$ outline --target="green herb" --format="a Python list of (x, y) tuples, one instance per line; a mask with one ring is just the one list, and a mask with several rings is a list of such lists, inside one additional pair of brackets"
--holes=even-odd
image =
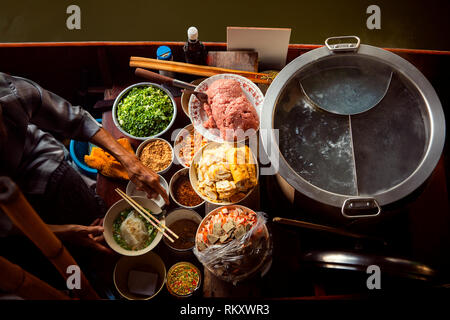
[(143, 87), (135, 87), (130, 90), (126, 96), (122, 98), (118, 105), (117, 112), (118, 121), (122, 129), (133, 136), (142, 137), (154, 136), (167, 128), (173, 117), (173, 105), (169, 96), (162, 90), (152, 86), (147, 86)]
[[(121, 212), (118, 216), (113, 223), (113, 237), (116, 242), (123, 248), (127, 250), (133, 250), (128, 245), (121, 235), (120, 228), (124, 221), (133, 210), (130, 208)], [(149, 235), (144, 245), (141, 249), (145, 248), (150, 245), (156, 236), (158, 230), (152, 226), (146, 219), (139, 215), (139, 217), (144, 223)], [(152, 214), (150, 210), (146, 209), (150, 214)]]

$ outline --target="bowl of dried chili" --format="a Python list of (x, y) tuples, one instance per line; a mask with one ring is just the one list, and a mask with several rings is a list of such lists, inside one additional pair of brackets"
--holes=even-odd
[(201, 272), (196, 266), (191, 263), (187, 262), (178, 262), (172, 266), (169, 270), (167, 274), (167, 280), (166, 285), (169, 293), (176, 297), (182, 298), (191, 296), (200, 288), (201, 280)]
[(183, 168), (176, 172), (172, 177), (169, 183), (169, 192), (172, 198), (176, 204), (182, 207), (190, 209), (194, 209), (199, 207), (206, 202), (196, 193), (191, 184), (189, 176), (189, 168)]

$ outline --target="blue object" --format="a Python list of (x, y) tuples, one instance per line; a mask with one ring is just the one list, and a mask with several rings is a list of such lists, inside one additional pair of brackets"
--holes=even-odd
[(159, 60), (171, 60), (172, 58), (172, 53), (171, 49), (167, 46), (159, 46), (156, 53), (158, 61)]
[[(90, 154), (92, 144), (88, 142), (77, 141), (75, 140), (71, 140), (69, 149), (71, 158), (80, 170), (82, 174), (95, 180), (97, 174), (97, 170), (90, 167), (86, 164), (84, 160), (84, 156)], [(100, 119), (95, 119), (100, 123), (103, 121)]]

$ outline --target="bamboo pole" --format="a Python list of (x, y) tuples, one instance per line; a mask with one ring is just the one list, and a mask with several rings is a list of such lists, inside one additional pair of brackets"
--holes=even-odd
[[(37, 214), (31, 206), (13, 181), (7, 177), (0, 177), (0, 207), (9, 218), (42, 252), (52, 263), (63, 277), (66, 281), (69, 275), (66, 271), (68, 266), (77, 264), (73, 258), (61, 242)], [(90, 284), (82, 272), (80, 273), (81, 290), (74, 290), (75, 295), (83, 299), (99, 299), (99, 297)]]
[(137, 67), (169, 71), (209, 77), (215, 75), (225, 73), (230, 73), (242, 76), (247, 78), (255, 83), (270, 84), (276, 75), (277, 74), (268, 74), (245, 71), (215, 67), (196, 65), (187, 63), (161, 60), (141, 57), (137, 57), (131, 56), (129, 64), (130, 67)]
[(3, 257), (0, 256), (0, 290), (17, 295), (24, 299), (37, 300), (67, 300), (71, 299), (67, 295), (44, 282), (33, 275), (27, 272), (17, 265), (12, 263)]

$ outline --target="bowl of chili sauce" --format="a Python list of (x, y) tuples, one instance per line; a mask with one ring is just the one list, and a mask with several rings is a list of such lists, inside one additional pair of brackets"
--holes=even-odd
[(181, 207), (191, 209), (195, 209), (203, 205), (205, 202), (195, 191), (191, 184), (189, 177), (189, 168), (183, 168), (176, 172), (172, 177), (169, 183), (169, 191), (171, 196), (175, 203)]
[(196, 266), (191, 263), (187, 262), (178, 262), (172, 266), (169, 270), (167, 274), (167, 278), (166, 285), (169, 292), (172, 295), (179, 298), (183, 298), (192, 296), (200, 287), (202, 278), (200, 270)]

